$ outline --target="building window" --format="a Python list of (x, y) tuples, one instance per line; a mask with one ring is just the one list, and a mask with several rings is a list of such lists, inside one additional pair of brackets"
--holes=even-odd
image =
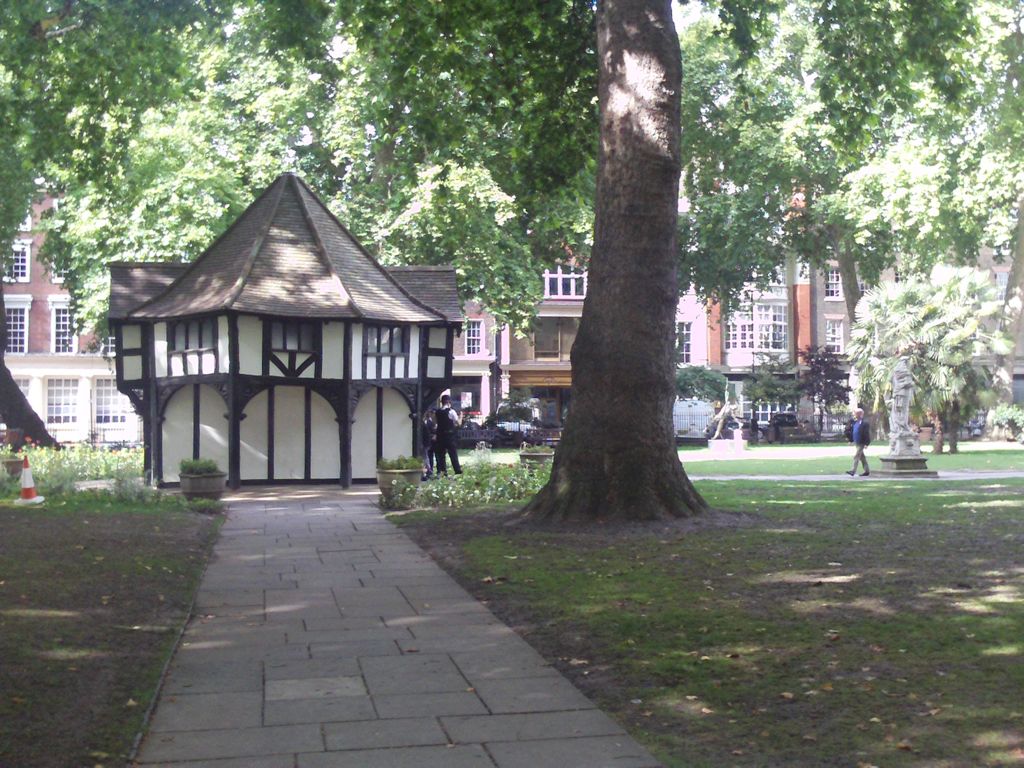
[(466, 321), (466, 336), (465, 340), (466, 346), (466, 355), (478, 355), (482, 350), (483, 320), (471, 319)]
[(844, 350), (844, 325), (842, 319), (826, 319), (825, 324), (825, 349), (836, 354), (842, 354)]
[(995, 272), (995, 279), (997, 288), (997, 292), (999, 301), (1004, 301), (1006, 295), (1008, 284), (1009, 273), (1004, 271)]
[(787, 329), (786, 304), (757, 304), (755, 310), (755, 317), (757, 348), (768, 350), (785, 350), (787, 343)]
[(216, 323), (214, 318), (206, 318), (201, 320), (180, 321), (171, 325), (168, 330), (170, 351), (177, 352), (189, 350), (212, 349), (216, 347)]
[(5, 266), (4, 275), (5, 282), (28, 282), (30, 278), (30, 267), (31, 241), (15, 241), (12, 248), (12, 253), (10, 258)]
[(20, 307), (6, 307), (5, 315), (7, 330), (7, 336), (6, 353), (13, 354), (23, 354), (27, 352), (28, 309)]
[(295, 321), (276, 321), (271, 323), (271, 348), (275, 351), (291, 351), (316, 352), (316, 339), (315, 328), (312, 323)]
[(587, 273), (559, 266), (554, 270), (545, 270), (544, 275), (544, 298), (565, 298), (580, 299), (586, 297), (587, 283)]
[(15, 384), (26, 398), (29, 396), (30, 379), (26, 377), (14, 377)]
[(754, 337), (753, 333), (754, 325), (750, 314), (744, 313), (734, 313), (731, 317), (726, 329), (725, 350), (732, 350), (753, 349), (754, 345), (753, 341)]
[(408, 335), (405, 328), (400, 326), (394, 327), (366, 326), (365, 337), (366, 354), (373, 356), (402, 355), (408, 351), (407, 347)]
[(78, 397), (78, 379), (64, 378), (56, 378), (47, 380), (47, 424), (65, 424), (77, 422)]
[(570, 359), (570, 352), (578, 331), (579, 319), (571, 317), (538, 317), (534, 324), (534, 359), (541, 360), (553, 360), (566, 361)]
[(77, 343), (70, 308), (57, 306), (52, 309), (51, 317), (52, 337), (52, 353), (59, 354), (75, 353)]
[(94, 388), (95, 398), (95, 424), (117, 424), (126, 422), (130, 408), (130, 403), (127, 398), (117, 390), (115, 379), (96, 379)]
[(691, 361), (691, 339), (692, 323), (688, 322), (682, 322), (677, 324), (677, 362), (689, 364)]
[(843, 295), (840, 271), (837, 269), (831, 268), (826, 270), (825, 275), (825, 280), (824, 295), (826, 299), (832, 299), (841, 300)]

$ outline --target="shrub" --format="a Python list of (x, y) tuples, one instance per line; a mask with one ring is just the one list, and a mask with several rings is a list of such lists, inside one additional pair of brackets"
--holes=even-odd
[(179, 464), (180, 474), (187, 475), (212, 475), (221, 474), (221, 471), (215, 461), (211, 459), (200, 458), (198, 459), (183, 459)]
[(108, 492), (118, 501), (138, 503), (147, 503), (158, 499), (162, 494), (156, 489), (145, 484), (142, 478), (127, 470), (122, 470), (114, 474), (112, 483)]
[(527, 442), (523, 442), (519, 449), (521, 453), (544, 454), (554, 453), (554, 449), (551, 447), (542, 443), (540, 444), (532, 444)]
[(81, 479), (73, 465), (55, 463), (37, 474), (37, 470), (33, 467), (33, 479), (36, 484), (40, 494), (46, 496), (65, 496), (73, 494), (76, 490), (76, 482)]
[(32, 447), (26, 446), (22, 452), (29, 457), (33, 473), (37, 480), (43, 479), (57, 468), (67, 469), (74, 475), (76, 480), (89, 480), (112, 479), (119, 473), (123, 473), (141, 477), (143, 473), (143, 450), (139, 448), (114, 451), (84, 446), (69, 446), (59, 450), (51, 448)]
[(416, 457), (410, 457), (401, 456), (391, 459), (380, 459), (377, 463), (377, 468), (381, 470), (405, 470), (422, 469), (423, 465), (423, 459)]
[(204, 498), (196, 498), (187, 501), (187, 506), (189, 510), (201, 514), (213, 515), (222, 513), (224, 509), (224, 504), (220, 500)]
[(415, 504), (418, 490), (417, 485), (400, 480), (394, 480), (388, 490), (382, 487), (378, 505), (385, 510), (404, 510), (411, 509)]
[(1021, 436), (1024, 432), (1024, 408), (1018, 405), (1000, 404), (993, 411), (992, 416), (993, 424), (998, 427), (1002, 427), (1008, 431), (1015, 437)]
[(420, 486), (416, 494), (415, 505), (419, 507), (444, 507), (457, 508), (518, 501), (527, 499), (537, 493), (547, 480), (550, 467), (532, 469), (524, 466), (487, 463), (466, 465), (462, 475), (451, 477), (442, 477)]

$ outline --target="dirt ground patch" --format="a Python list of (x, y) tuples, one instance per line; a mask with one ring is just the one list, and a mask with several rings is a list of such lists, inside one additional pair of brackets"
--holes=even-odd
[(1024, 765), (1024, 664), (1024, 514), (1024, 485), (1020, 481), (873, 485), (781, 483), (703, 483), (700, 489), (720, 512), (702, 520), (662, 526), (597, 526), (587, 531), (516, 526), (514, 510), (414, 517), (402, 526), (477, 596), (670, 766), (941, 766), (945, 768)]
[(214, 518), (185, 511), (176, 502), (133, 505), (112, 502), (97, 494), (77, 496), (63, 502), (50, 499), (45, 507), (26, 509), (0, 503), (0, 768), (60, 768), (122, 765), (153, 694), (159, 674), (182, 625), (219, 524)]

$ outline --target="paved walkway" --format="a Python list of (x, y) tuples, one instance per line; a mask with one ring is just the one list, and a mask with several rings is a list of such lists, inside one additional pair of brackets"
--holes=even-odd
[(276, 490), (265, 499), (250, 491), (234, 502), (198, 594), (196, 614), (173, 661), (137, 762), (142, 764), (197, 768), (472, 768), (646, 768), (660, 765), (521, 639), (450, 578), (428, 556), (382, 516), (374, 504), (375, 492), (336, 493), (325, 498), (308, 489)]

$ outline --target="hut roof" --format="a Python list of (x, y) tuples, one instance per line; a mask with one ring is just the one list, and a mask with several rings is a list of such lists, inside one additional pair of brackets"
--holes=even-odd
[(111, 276), (111, 289), (108, 314), (111, 319), (117, 320), (126, 318), (131, 310), (143, 302), (151, 300), (161, 293), (188, 268), (188, 264), (171, 262), (149, 263), (116, 262), (109, 265)]
[[(381, 266), (357, 241), (298, 176), (287, 172), (276, 179), (213, 244), (156, 296), (137, 304), (127, 315), (132, 318), (161, 319), (229, 310), (290, 317), (351, 318), (374, 322), (449, 322), (446, 312), (429, 304)], [(454, 271), (448, 277), (454, 291)]]

